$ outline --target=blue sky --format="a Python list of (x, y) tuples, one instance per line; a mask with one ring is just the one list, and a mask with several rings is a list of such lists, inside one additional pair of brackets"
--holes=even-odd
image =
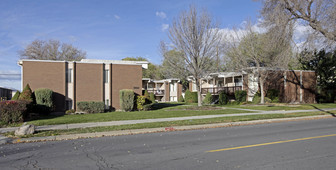
[(26, 45), (37, 39), (47, 40), (52, 39), (60, 40), (61, 42), (70, 43), (79, 48), (87, 52), (87, 58), (106, 59), (111, 59), (115, 60), (127, 57), (134, 57), (139, 56), (147, 58), (151, 63), (160, 64), (162, 60), (158, 49), (160, 40), (168, 41), (167, 30), (174, 17), (178, 16), (181, 10), (186, 10), (190, 4), (194, 4), (200, 8), (206, 8), (221, 24), (221, 28), (230, 28), (241, 24), (244, 20), (249, 19), (256, 20), (259, 16), (258, 12), (261, 7), (261, 3), (250, 0), (159, 0), (89, 0), (21, 0), (0, 0), (0, 86), (13, 87), (11, 88), (21, 89), (20, 80), (19, 76), (7, 76), (2, 74), (14, 73), (20, 74), (20, 67), (16, 64), (19, 59), (18, 51), (24, 49)]

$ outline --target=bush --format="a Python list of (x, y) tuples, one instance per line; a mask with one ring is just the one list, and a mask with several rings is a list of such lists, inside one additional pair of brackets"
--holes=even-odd
[(137, 104), (137, 108), (139, 111), (144, 110), (144, 106), (146, 102), (146, 97), (144, 96), (137, 96), (137, 102), (136, 102)]
[(220, 105), (226, 105), (227, 104), (229, 100), (228, 101), (228, 96), (226, 95), (224, 91), (221, 91), (219, 94), (219, 100), (218, 101)]
[(152, 110), (152, 107), (154, 103), (150, 104), (147, 104), (143, 106), (143, 110), (146, 111)]
[(240, 103), (241, 102), (246, 102), (246, 98), (247, 94), (245, 90), (239, 90), (235, 91), (235, 97), (236, 101)]
[(96, 101), (80, 101), (82, 102), (77, 102), (77, 110), (82, 111), (86, 113), (100, 113), (104, 112), (105, 106), (104, 102)]
[[(260, 96), (256, 94), (253, 98), (252, 103), (255, 104), (260, 104), (261, 100), (261, 96)], [(265, 103), (271, 103), (272, 101), (270, 98), (266, 97), (264, 99)]]
[(203, 99), (203, 103), (207, 105), (211, 104), (213, 96), (212, 98), (212, 96), (210, 92), (209, 91), (206, 95), (204, 101)]
[(184, 102), (184, 99), (182, 94), (178, 99), (178, 102)]
[(280, 94), (279, 90), (273, 89), (269, 89), (267, 92), (266, 97), (270, 98), (272, 101), (272, 102), (276, 102), (274, 101), (273, 101), (274, 99), (275, 101), (276, 97), (279, 103), (279, 92)]
[(27, 84), (20, 95), (18, 99), (20, 100), (24, 100), (28, 101), (32, 103), (34, 101), (33, 98), (33, 94), (31, 89), (29, 85), (30, 84)]
[(36, 89), (34, 92), (35, 97), (36, 101), (36, 108), (37, 108), (39, 113), (48, 113), (52, 111), (53, 109), (53, 91), (49, 89), (43, 88), (39, 88), (41, 89)]
[(198, 101), (198, 97), (197, 92), (190, 92), (188, 89), (185, 94), (185, 102), (190, 103), (197, 103)]
[(133, 91), (134, 90), (123, 89), (125, 90), (120, 90), (119, 94), (120, 100), (120, 106), (122, 110), (127, 111), (132, 111), (134, 106), (134, 101), (135, 95)]
[(152, 102), (150, 103), (155, 103), (155, 97), (154, 93), (150, 93), (150, 95), (149, 100)]
[(144, 95), (146, 99), (150, 100), (150, 98), (149, 94), (147, 90), (145, 90)]
[(75, 110), (73, 109), (69, 109), (71, 110), (68, 110), (64, 113), (68, 114), (72, 114), (75, 113)]
[(18, 100), (20, 95), (20, 92), (18, 91), (17, 90), (14, 96), (13, 96), (11, 100)]
[(8, 124), (20, 122), (24, 122), (23, 121), (26, 116), (27, 112), (27, 105), (30, 103), (27, 101), (21, 100), (23, 101), (4, 101), (0, 102), (0, 121), (4, 123), (4, 124)]

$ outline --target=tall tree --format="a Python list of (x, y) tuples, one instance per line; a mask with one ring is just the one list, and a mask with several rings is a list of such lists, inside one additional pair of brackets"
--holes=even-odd
[(314, 70), (317, 76), (317, 85), (318, 91), (321, 96), (325, 98), (325, 101), (330, 102), (334, 102), (335, 95), (336, 79), (336, 49), (332, 52), (327, 52), (323, 49), (319, 51), (310, 51), (304, 50), (306, 51), (301, 52), (299, 60), (301, 64), (301, 69), (306, 70)]
[[(160, 67), (151, 63), (149, 63), (147, 69), (143, 69), (142, 73), (142, 77), (144, 78), (159, 79), (163, 78), (162, 73), (161, 75)], [(141, 57), (127, 57), (121, 60), (128, 61), (149, 61), (145, 58)]]
[(273, 26), (282, 27), (288, 27), (288, 22), (295, 21), (306, 26), (308, 26), (314, 30), (315, 32), (310, 33), (308, 37), (306, 42), (309, 44), (315, 43), (318, 38), (324, 37), (325, 42), (327, 43), (326, 45), (334, 44), (336, 41), (336, 1), (332, 0), (261, 0), (263, 4), (263, 7), (261, 11), (264, 20), (264, 24), (268, 27), (275, 27)]
[(75, 61), (79, 61), (86, 58), (86, 52), (83, 51), (71, 45), (72, 44), (61, 43), (57, 40), (51, 40), (47, 41), (41, 40), (35, 40), (30, 44), (23, 50), (19, 52), (20, 57), (23, 59), (27, 59), (48, 60), (58, 60)]
[(264, 85), (269, 75), (272, 74), (272, 70), (283, 69), (287, 69), (290, 60), (292, 55), (291, 44), (287, 36), (291, 36), (291, 31), (284, 33), (285, 32), (280, 33), (275, 29), (270, 29), (265, 33), (259, 33), (254, 30), (252, 25), (249, 21), (244, 28), (239, 30), (235, 30), (236, 34), (231, 35), (228, 39), (231, 40), (228, 44), (229, 47), (226, 54), (229, 58), (235, 69), (243, 69), (247, 67), (255, 67), (254, 73), (257, 79), (258, 83), (260, 87), (261, 97), (261, 103), (264, 104), (265, 90)]
[[(221, 39), (219, 32), (219, 24), (215, 22), (207, 11), (203, 10), (199, 11), (195, 6), (190, 6), (189, 11), (182, 11), (179, 16), (180, 17), (175, 18), (169, 28), (168, 36), (175, 48), (184, 54), (180, 56), (186, 64), (187, 68), (187, 74), (192, 75), (196, 83), (196, 87), (198, 94), (198, 106), (202, 106), (201, 89), (201, 78), (211, 71), (215, 68), (210, 61), (212, 61), (216, 56), (216, 47), (218, 47)], [(173, 67), (180, 70), (180, 65), (176, 63)]]

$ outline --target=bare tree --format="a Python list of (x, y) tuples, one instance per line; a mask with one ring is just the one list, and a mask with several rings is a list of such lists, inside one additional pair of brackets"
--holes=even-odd
[(236, 69), (242, 69), (250, 67), (256, 68), (253, 70), (245, 70), (248, 71), (253, 71), (257, 79), (258, 83), (260, 87), (261, 97), (261, 102), (262, 104), (266, 101), (264, 100), (265, 94), (265, 90), (264, 86), (268, 76), (273, 74), (272, 71), (276, 71), (280, 69), (287, 69), (290, 60), (292, 55), (291, 44), (289, 38), (292, 34), (292, 29), (282, 32), (279, 30), (274, 29), (270, 29), (265, 33), (260, 33), (254, 30), (251, 22), (248, 22), (244, 29), (236, 29), (234, 34), (228, 37), (227, 38), (229, 48), (226, 53), (226, 56), (230, 58), (230, 60)]
[(58, 40), (51, 40), (47, 41), (39, 40), (35, 40), (30, 44), (23, 50), (18, 52), (20, 53), (19, 54), (22, 59), (27, 59), (48, 60), (59, 60), (74, 61), (78, 61), (82, 59), (86, 58), (86, 53), (70, 44), (63, 43), (62, 45)]
[(336, 40), (336, 0), (262, 0), (263, 4), (263, 7), (261, 11), (264, 20), (264, 24), (268, 27), (274, 27), (272, 26), (283, 27), (288, 27), (288, 22), (295, 21), (311, 28), (316, 32), (310, 32), (306, 40), (306, 44), (311, 45), (318, 39), (327, 45), (335, 44)]
[[(190, 6), (189, 11), (182, 11), (177, 19), (176, 17), (170, 26), (168, 36), (175, 48), (184, 55), (180, 55), (183, 59), (187, 66), (187, 73), (193, 76), (195, 81), (198, 94), (198, 106), (202, 106), (201, 87), (201, 78), (204, 76), (214, 68), (217, 68), (212, 65), (211, 61), (216, 57), (216, 49), (219, 45), (221, 37), (219, 34), (219, 24), (214, 21), (206, 10), (199, 11), (195, 6)], [(173, 67), (179, 69), (180, 65), (176, 63)]]

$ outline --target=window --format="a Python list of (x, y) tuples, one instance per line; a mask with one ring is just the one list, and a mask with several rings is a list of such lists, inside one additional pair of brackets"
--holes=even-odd
[(109, 70), (104, 70), (104, 83), (108, 83), (109, 81)]
[(72, 71), (74, 71), (70, 68), (66, 70), (66, 82), (68, 83), (72, 83)]

